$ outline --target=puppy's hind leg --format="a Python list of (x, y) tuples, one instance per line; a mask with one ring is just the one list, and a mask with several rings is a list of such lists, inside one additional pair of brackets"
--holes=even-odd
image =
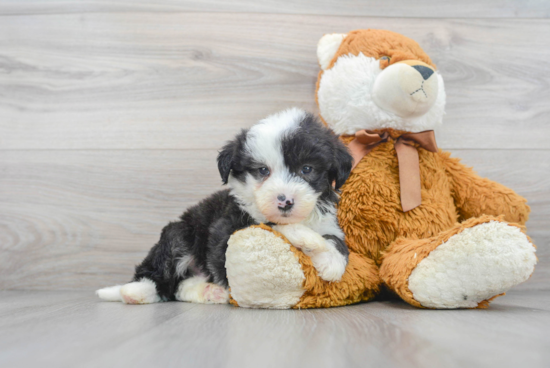
[(122, 302), (123, 300), (121, 295), (120, 292), (122, 285), (114, 285), (116, 286), (107, 287), (100, 289), (96, 290), (96, 295), (101, 299), (105, 301), (118, 302)]
[(155, 283), (151, 280), (146, 278), (141, 278), (139, 281), (133, 282), (123, 285), (120, 289), (120, 293), (122, 300), (125, 304), (145, 304), (156, 303), (162, 301), (157, 292)]
[(95, 292), (101, 300), (116, 302), (120, 301), (126, 304), (144, 304), (155, 303), (161, 301), (160, 297), (158, 296), (154, 282), (146, 278), (143, 278), (138, 281), (129, 283), (124, 285), (117, 285), (100, 289)]
[(199, 276), (194, 276), (180, 282), (175, 296), (178, 301), (190, 302), (208, 304), (227, 304), (229, 301), (229, 294), (228, 290), (221, 286), (213, 283), (209, 283), (205, 277)]

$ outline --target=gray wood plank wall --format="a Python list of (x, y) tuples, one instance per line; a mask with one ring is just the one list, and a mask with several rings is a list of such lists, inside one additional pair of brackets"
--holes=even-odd
[(161, 228), (206, 195), (221, 188), (215, 164), (216, 150), (232, 135), (270, 113), (294, 105), (316, 112), (314, 89), (318, 68), (315, 53), (316, 42), (324, 33), (345, 32), (359, 28), (381, 28), (397, 31), (417, 40), (432, 57), (445, 78), (448, 104), (444, 125), (437, 133), (438, 143), (483, 175), (504, 183), (526, 197), (533, 210), (527, 231), (539, 248), (539, 268), (523, 289), (546, 289), (550, 286), (550, 59), (550, 2), (544, 1), (350, 1), (176, 1), (60, 1), (0, 0), (0, 289), (88, 289), (129, 280), (134, 266), (156, 241)]

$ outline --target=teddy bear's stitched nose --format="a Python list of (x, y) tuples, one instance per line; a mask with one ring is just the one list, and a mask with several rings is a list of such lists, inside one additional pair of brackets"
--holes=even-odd
[(422, 76), (424, 80), (427, 80), (434, 72), (432, 69), (422, 65), (414, 65), (416, 66), (412, 66), (412, 68), (416, 69)]

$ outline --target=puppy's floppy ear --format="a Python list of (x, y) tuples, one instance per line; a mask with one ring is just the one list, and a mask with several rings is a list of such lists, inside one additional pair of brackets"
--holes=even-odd
[(329, 179), (331, 183), (335, 181), (335, 189), (338, 190), (345, 182), (349, 176), (352, 168), (352, 157), (349, 153), (346, 146), (338, 139), (335, 142), (333, 161), (332, 165), (329, 171)]
[(237, 135), (235, 139), (227, 143), (218, 154), (217, 160), (219, 172), (222, 180), (223, 184), (227, 184), (229, 176), (231, 171), (235, 167), (237, 157), (246, 139), (247, 131), (246, 129), (243, 129), (240, 134)]
[(217, 158), (218, 168), (223, 184), (227, 184), (232, 165), (235, 148), (236, 145), (234, 141), (233, 141), (226, 144), (219, 153)]

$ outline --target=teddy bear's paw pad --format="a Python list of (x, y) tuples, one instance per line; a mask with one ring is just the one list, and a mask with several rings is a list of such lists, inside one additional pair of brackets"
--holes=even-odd
[(449, 309), (456, 308), (475, 308), (481, 302), (503, 293), (512, 287), (527, 280), (533, 272), (536, 262), (535, 249), (526, 236), (516, 226), (510, 226), (503, 222), (491, 221), (464, 230), (460, 233), (453, 236), (446, 242), (440, 245), (418, 264), (409, 277), (409, 287), (415, 299), (424, 307)]
[(146, 278), (142, 278), (140, 281), (134, 282), (129, 283), (124, 285), (120, 288), (120, 293), (122, 300), (125, 304), (148, 304), (153, 303), (160, 302), (160, 297), (158, 296), (154, 282)]
[(232, 234), (228, 242), (228, 248), (226, 252), (226, 267), (232, 298), (242, 307), (284, 309), (289, 308), (297, 304), (304, 292), (303, 285), (305, 277), (298, 259), (290, 249), (290, 245), (286, 241), (269, 231), (258, 228), (248, 228)]

